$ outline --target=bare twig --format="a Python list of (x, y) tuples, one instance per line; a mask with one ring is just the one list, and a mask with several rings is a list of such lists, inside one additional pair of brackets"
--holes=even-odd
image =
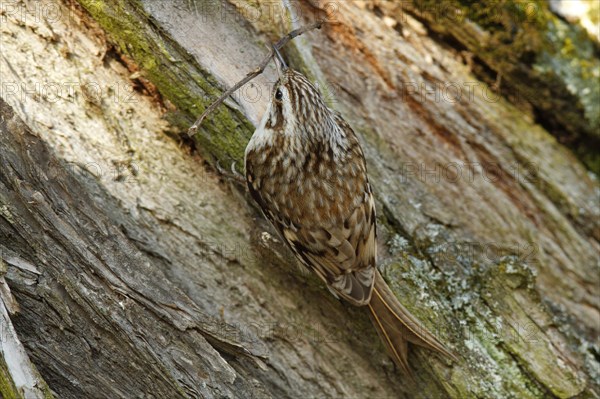
[(224, 93), (214, 102), (207, 108), (191, 127), (188, 131), (188, 136), (193, 136), (207, 115), (211, 113), (229, 96), (235, 91), (253, 79), (262, 74), (268, 64), (275, 54), (275, 49), (279, 50), (292, 39), (314, 29), (320, 29), (324, 22), (323, 21), (319, 21), (292, 31), (278, 41), (274, 46), (270, 53), (255, 70), (247, 74), (245, 78), (233, 86)]

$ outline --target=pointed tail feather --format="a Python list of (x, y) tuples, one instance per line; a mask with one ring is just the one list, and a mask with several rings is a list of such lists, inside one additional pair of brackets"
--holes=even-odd
[(397, 299), (385, 282), (379, 272), (376, 270), (375, 282), (369, 307), (371, 319), (386, 348), (396, 364), (401, 369), (407, 374), (411, 375), (407, 357), (408, 342), (439, 352), (457, 361), (456, 356), (449, 350), (413, 316), (409, 312)]

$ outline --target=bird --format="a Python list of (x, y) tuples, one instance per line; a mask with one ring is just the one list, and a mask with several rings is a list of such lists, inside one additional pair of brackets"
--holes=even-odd
[(356, 134), (340, 113), (327, 106), (321, 93), (303, 74), (287, 66), (279, 52), (273, 48), (279, 62), (278, 69), (279, 78), (272, 88), (267, 109), (245, 149), (245, 180), (251, 196), (303, 267), (316, 274), (334, 295), (356, 306), (367, 308), (373, 324), (387, 351), (396, 365), (405, 373), (412, 376), (408, 361), (408, 343), (433, 350), (454, 359), (455, 355), (429, 331), (397, 299), (377, 269), (377, 243), (376, 208), (364, 154)]

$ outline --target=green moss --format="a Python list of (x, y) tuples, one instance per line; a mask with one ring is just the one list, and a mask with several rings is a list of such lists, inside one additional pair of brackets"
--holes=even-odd
[[(558, 398), (569, 398), (579, 394), (585, 389), (585, 382), (577, 378), (577, 371), (567, 365), (562, 366), (556, 357), (552, 345), (548, 343), (543, 326), (550, 323), (549, 316), (541, 309), (541, 300), (534, 288), (535, 273), (529, 266), (508, 258), (486, 272), (482, 297), (494, 313), (504, 313), (508, 318), (501, 320), (505, 327), (496, 332), (499, 340), (488, 351), (499, 364), (506, 363), (506, 370), (516, 369), (513, 377), (523, 380), (520, 384), (535, 393), (537, 397), (546, 392)], [(510, 392), (516, 381), (511, 379)], [(495, 346), (501, 346), (504, 350), (496, 351)], [(511, 358), (505, 358), (506, 353), (512, 354)], [(538, 307), (533, 308), (530, 304), (540, 304)]]
[[(177, 107), (177, 112), (169, 121), (176, 123), (178, 128), (185, 132), (206, 107), (222, 93), (217, 82), (207, 71), (203, 70), (193, 58), (163, 31), (157, 32), (151, 28), (155, 25), (149, 22), (149, 17), (140, 3), (134, 3), (134, 7), (122, 0), (103, 1), (91, 0), (81, 0), (80, 3), (107, 32), (122, 54), (132, 59), (142, 69), (143, 75), (156, 85), (162, 96)], [(200, 148), (205, 155), (210, 154), (224, 162), (243, 159), (245, 146), (255, 127), (238, 111), (222, 105), (204, 121), (195, 138), (200, 143)]]
[(42, 391), (44, 399), (54, 399), (54, 396), (53, 396), (49, 387), (45, 381), (41, 377), (36, 369), (35, 371), (37, 375), (37, 388)]
[[(580, 393), (585, 387), (571, 368), (559, 368), (551, 348), (546, 345), (544, 331), (534, 322), (549, 317), (542, 309), (530, 308), (531, 304), (542, 304), (534, 289), (535, 283), (535, 271), (519, 260), (517, 255), (500, 257), (497, 263), (478, 263), (488, 252), (489, 248), (466, 243), (453, 243), (443, 230), (433, 228), (429, 231), (415, 232), (414, 243), (402, 239), (400, 244), (394, 244), (394, 236), (386, 243), (395, 261), (385, 266), (385, 276), (393, 290), (412, 313), (434, 331), (443, 342), (451, 342), (465, 362), (477, 362), (477, 374), (458, 366), (444, 383), (450, 397), (501, 397), (509, 392), (520, 398), (535, 398), (552, 396), (564, 398)], [(450, 313), (451, 309), (457, 311), (461, 319)], [(537, 341), (526, 339), (537, 336)], [(450, 267), (459, 263), (462, 267)], [(484, 380), (479, 375), (487, 375)]]
[[(0, 352), (0, 398), (5, 399), (23, 399), (24, 397), (22, 393), (16, 387), (9, 373), (7, 365)], [(45, 399), (52, 399), (54, 398), (49, 387), (34, 367), (34, 372), (36, 375), (37, 380), (36, 388), (43, 393)], [(1, 329), (0, 333), (2, 333)], [(2, 339), (1, 335), (0, 339)]]
[(23, 397), (19, 392), (13, 382), (8, 371), (8, 368), (3, 357), (0, 355), (0, 397), (4, 399), (22, 399)]
[(580, 26), (566, 23), (551, 12), (547, 2), (539, 1), (526, 2), (514, 0), (475, 2), (464, 0), (450, 0), (441, 4), (433, 0), (417, 1), (413, 11), (425, 23), (429, 29), (442, 36), (444, 42), (450, 43), (460, 51), (468, 51), (474, 54), (473, 74), (493, 87), (521, 109), (533, 109), (533, 115), (542, 126), (557, 137), (560, 142), (568, 146), (591, 171), (600, 174), (600, 155), (595, 149), (600, 143), (600, 86), (596, 83), (600, 77), (600, 61), (597, 56), (598, 47)]

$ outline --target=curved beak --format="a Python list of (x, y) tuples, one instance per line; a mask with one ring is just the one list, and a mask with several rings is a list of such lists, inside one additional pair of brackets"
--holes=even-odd
[(273, 44), (273, 50), (276, 57), (281, 65), (281, 66), (276, 62), (278, 61), (275, 62), (278, 72), (278, 73), (281, 78), (282, 71), (284, 71), (289, 68), (288, 67), (280, 53), (278, 49)]

